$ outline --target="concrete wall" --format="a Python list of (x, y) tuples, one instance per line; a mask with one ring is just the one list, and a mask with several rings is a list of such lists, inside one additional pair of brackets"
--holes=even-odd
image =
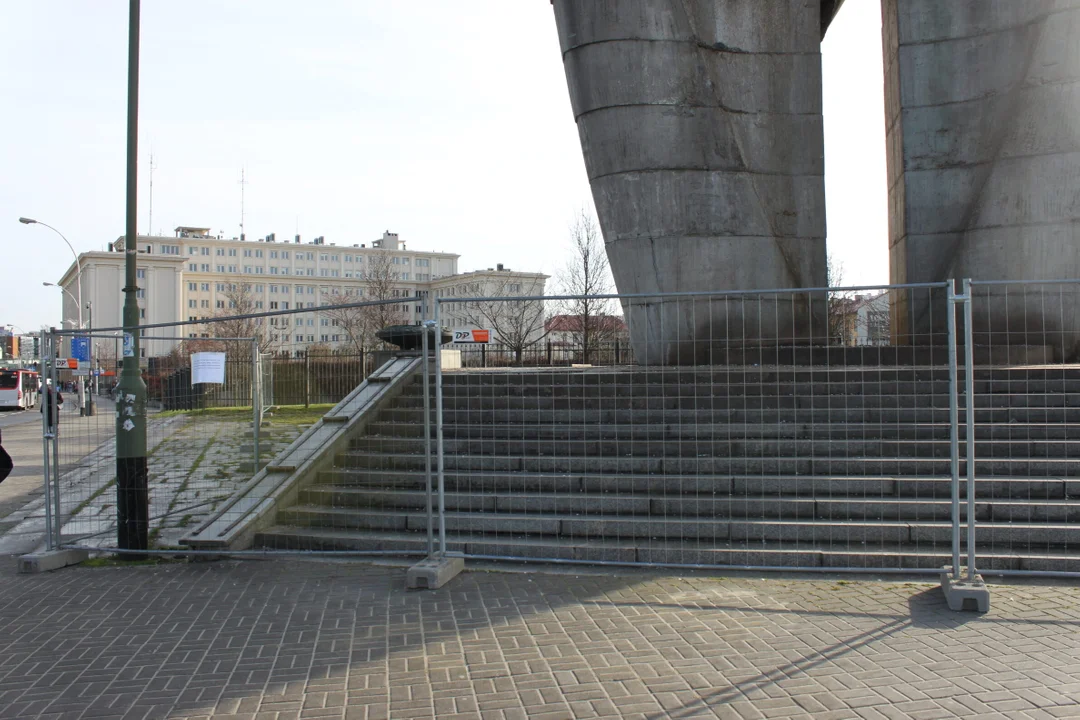
[[(620, 293), (634, 293), (816, 287), (826, 284), (819, 0), (553, 0), (572, 105), (614, 278)], [(805, 342), (811, 331), (824, 333), (824, 305), (785, 295), (770, 299), (763, 307), (752, 301), (734, 313), (726, 302), (638, 303), (626, 310), (637, 357), (651, 364), (690, 364), (708, 361), (711, 343), (726, 339)]]
[[(1080, 278), (1080, 0), (882, 0), (890, 212), (891, 281), (900, 284), (968, 277), (984, 280)], [(1012, 344), (1053, 344), (1066, 356), (1075, 356), (1080, 306), (1072, 289), (1064, 305), (1058, 302), (1061, 286), (1019, 288), (1001, 288), (981, 289), (975, 313), (977, 341)], [(930, 307), (922, 293), (894, 307), (893, 331), (917, 343), (944, 328), (944, 309)]]

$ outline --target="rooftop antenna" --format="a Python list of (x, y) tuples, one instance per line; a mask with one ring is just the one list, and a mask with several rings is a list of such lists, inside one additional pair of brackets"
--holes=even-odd
[(151, 145), (149, 168), (149, 207), (148, 230), (148, 235), (153, 235), (152, 224), (153, 187), (153, 173), (156, 168), (153, 155), (152, 147)]
[(241, 239), (244, 239), (244, 221), (245, 215), (244, 210), (245, 188), (246, 184), (245, 173), (245, 169), (242, 167), (241, 179), (238, 184), (241, 186), (241, 212), (240, 227)]

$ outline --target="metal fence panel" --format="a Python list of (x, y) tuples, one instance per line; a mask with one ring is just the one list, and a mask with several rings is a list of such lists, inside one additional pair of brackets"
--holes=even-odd
[[(151, 549), (184, 552), (178, 540), (219, 508), (252, 479), (256, 472), (364, 381), (386, 346), (369, 334), (355, 342), (343, 327), (340, 305), (232, 319), (157, 325), (142, 331), (142, 375), (147, 387), (147, 427)], [(96, 412), (88, 414), (70, 389), (76, 378), (68, 368), (50, 368), (63, 395), (55, 441), (45, 438), (46, 453), (50, 453), (50, 521), (54, 545), (116, 548), (115, 382), (118, 378), (119, 332), (107, 331), (84, 332), (95, 346)], [(192, 385), (190, 353), (215, 350), (226, 353), (225, 383)], [(331, 510), (349, 508), (348, 497), (336, 495)], [(76, 334), (73, 330), (49, 334), (46, 343)], [(293, 515), (310, 521), (315, 514), (293, 507)], [(231, 335), (239, 328), (249, 330), (256, 340)], [(331, 519), (330, 527), (346, 528), (350, 521)], [(308, 495), (323, 494), (317, 486)], [(313, 541), (303, 547), (318, 549)]]
[(965, 333), (973, 357), (967, 391), (973, 396), (974, 410), (966, 428), (974, 428), (972, 464), (968, 474), (981, 520), (973, 536), (979, 572), (1080, 574), (1080, 486), (1080, 370), (1078, 308), (1080, 301), (1080, 280), (1043, 281), (970, 282), (971, 312)]
[[(954, 436), (956, 359), (947, 286), (921, 286), (596, 298), (507, 298), (506, 303), (543, 303), (542, 322), (507, 354), (464, 347), (460, 369), (440, 369), (437, 385), (440, 489), (446, 488), (439, 523), (448, 550), (479, 558), (656, 565), (937, 572), (952, 561), (954, 474), (959, 464)], [(438, 298), (436, 318), (466, 317), (471, 299)], [(905, 307), (926, 308), (918, 322), (895, 321)], [(625, 347), (627, 364), (617, 364)]]

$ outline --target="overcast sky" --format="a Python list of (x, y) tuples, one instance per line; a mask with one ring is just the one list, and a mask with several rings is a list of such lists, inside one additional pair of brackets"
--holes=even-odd
[[(246, 176), (245, 226), (248, 236), (315, 237), (342, 244), (374, 240), (386, 229), (399, 233), (412, 249), (457, 252), (462, 271), (493, 266), (552, 273), (564, 264), (568, 227), (576, 208), (592, 204), (565, 82), (551, 6), (547, 0), (418, 0), (390, 3), (367, 0), (321, 0), (309, 4), (274, 0), (143, 0), (140, 120), (139, 232), (149, 228), (149, 155), (153, 148), (153, 230), (169, 234), (176, 225), (208, 226), (229, 236), (240, 234), (242, 168)], [(64, 233), (78, 251), (99, 250), (124, 232), (127, 3), (119, 0), (6, 3), (0, 30), (0, 169), (0, 324), (13, 323), (28, 331), (60, 323), (59, 291), (40, 284), (58, 280), (73, 256), (46, 228), (17, 224), (21, 214), (48, 222)], [(879, 2), (848, 0), (823, 43), (827, 210), (830, 254), (843, 263), (847, 283), (887, 282), (886, 199)]]

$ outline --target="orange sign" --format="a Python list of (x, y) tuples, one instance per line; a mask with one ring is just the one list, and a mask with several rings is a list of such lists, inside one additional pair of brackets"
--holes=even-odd
[(486, 329), (455, 329), (453, 332), (453, 342), (458, 343), (480, 343), (485, 344), (490, 342), (490, 331)]

